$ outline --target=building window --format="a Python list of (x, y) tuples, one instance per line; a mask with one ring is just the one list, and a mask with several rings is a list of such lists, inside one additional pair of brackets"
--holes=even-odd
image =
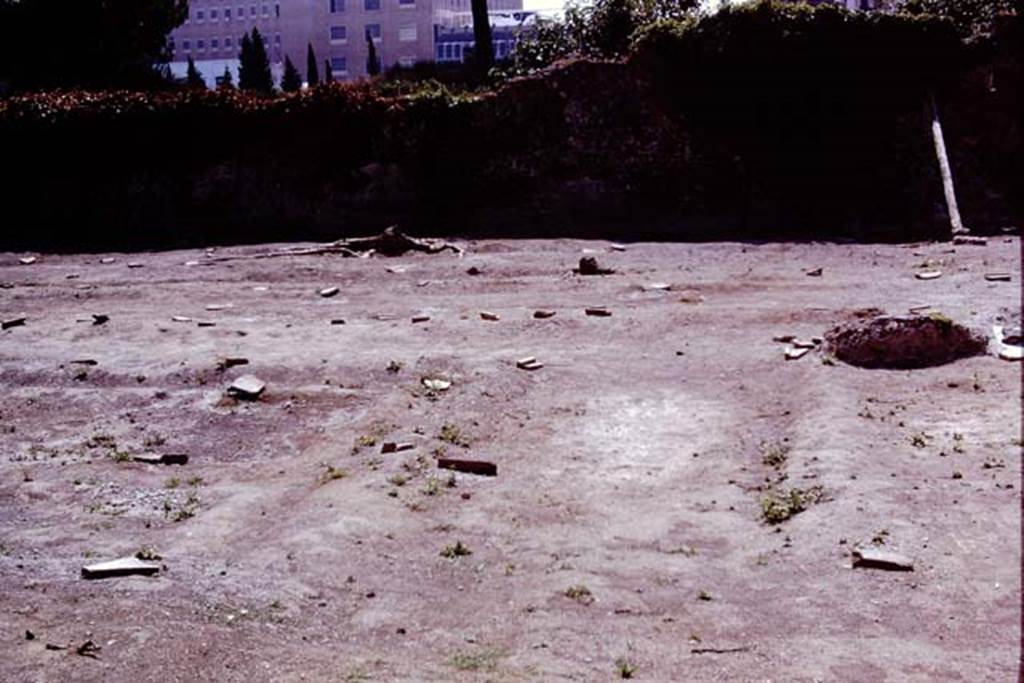
[(196, 13), (196, 22), (200, 22), (204, 21), (205, 15), (204, 11), (202, 10), (197, 10)]
[(365, 27), (364, 35), (368, 35), (376, 41), (379, 41), (381, 36), (381, 28), (380, 24), (367, 24)]
[(224, 19), (227, 21), (231, 19), (232, 17), (232, 12), (231, 8), (225, 8), (224, 11)]
[(230, 37), (226, 37), (224, 40), (224, 45), (225, 49), (231, 49), (233, 46), (233, 39)]
[(219, 39), (215, 38), (212, 38), (210, 46), (212, 51), (215, 51), (219, 49)]
[(369, 11), (373, 11), (380, 10), (380, 0), (364, 0), (364, 10)]
[(340, 13), (345, 11), (345, 0), (329, 0), (329, 10), (332, 14), (336, 13)]
[(346, 57), (334, 57), (330, 59), (331, 68), (332, 72), (344, 72), (347, 70), (346, 65)]
[(347, 34), (345, 26), (330, 26), (330, 40), (336, 42), (341, 42), (347, 40)]
[(250, 16), (252, 17), (256, 17), (257, 15), (257, 8), (255, 5), (251, 5), (250, 8)]
[(269, 6), (267, 5), (262, 5), (262, 16), (265, 18), (269, 17)]
[(216, 21), (218, 18), (218, 10), (214, 8), (211, 8), (209, 12), (209, 17), (210, 21)]
[(191, 50), (191, 44), (189, 40), (183, 40), (182, 43), (182, 49), (187, 52)]
[(281, 42), (281, 38), (280, 34), (275, 34), (274, 40), (275, 44), (275, 45), (280, 46)]
[(238, 6), (236, 16), (239, 21), (244, 21), (245, 17), (245, 10), (244, 6)]
[(205, 44), (204, 40), (201, 39), (196, 41), (196, 45), (197, 51), (204, 51), (205, 49)]
[(414, 7), (415, 5), (415, 0), (399, 0), (399, 6), (402, 7)]
[(400, 42), (412, 42), (417, 40), (417, 27), (413, 25), (414, 26), (400, 27), (398, 31), (398, 38)]
[(276, 18), (280, 18), (281, 14), (280, 9), (280, 4), (275, 4), (275, 16)]

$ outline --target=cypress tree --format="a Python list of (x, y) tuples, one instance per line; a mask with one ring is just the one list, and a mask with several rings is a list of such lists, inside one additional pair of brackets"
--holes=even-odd
[(284, 73), (281, 82), (281, 89), (285, 92), (296, 92), (300, 90), (302, 83), (300, 74), (287, 55), (286, 55)]
[(334, 83), (333, 71), (329, 60), (325, 60), (324, 67), (325, 65), (325, 83)]
[(366, 32), (367, 50), (367, 74), (370, 76), (377, 76), (380, 72), (380, 63), (376, 51), (375, 45), (368, 29)]
[(224, 72), (218, 84), (218, 89), (229, 90), (234, 89), (233, 77), (229, 68), (225, 66)]
[(205, 81), (195, 65), (193, 58), (189, 56), (186, 78), (186, 84), (188, 88), (206, 89), (207, 85)]
[(272, 94), (274, 85), (269, 62), (262, 36), (257, 29), (253, 28), (251, 35), (243, 35), (240, 59), (239, 88), (243, 90), (251, 90), (263, 94)]
[(318, 70), (317, 60), (312, 45), (308, 43), (307, 58), (307, 78), (308, 86), (311, 88), (319, 84), (320, 80)]

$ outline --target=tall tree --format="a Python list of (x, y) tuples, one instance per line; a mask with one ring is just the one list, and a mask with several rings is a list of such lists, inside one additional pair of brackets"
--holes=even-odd
[(325, 60), (324, 66), (325, 70), (325, 76), (324, 83), (334, 83), (333, 70), (329, 60)]
[(367, 30), (365, 34), (367, 45), (367, 65), (366, 69), (369, 76), (377, 76), (380, 72), (380, 61), (377, 55), (376, 48), (369, 30)]
[(290, 60), (290, 57), (286, 56), (284, 71), (281, 82), (281, 89), (285, 92), (296, 92), (300, 90), (302, 85), (301, 75)]
[(485, 77), (493, 65), (494, 61), (494, 55), (492, 35), (487, 4), (487, 0), (471, 0), (471, 4), (475, 45), (473, 51), (473, 65), (480, 77)]
[(318, 70), (318, 65), (313, 46), (309, 42), (307, 53), (307, 82), (309, 87), (311, 88), (319, 84), (320, 80)]
[(243, 35), (240, 55), (239, 82), (240, 89), (253, 91), (263, 94), (272, 94), (274, 85), (269, 61), (262, 36), (257, 29), (253, 28), (251, 34)]
[(160, 67), (170, 61), (167, 38), (172, 30), (183, 23), (188, 13), (188, 0), (0, 0), (0, 80), (9, 80), (14, 89), (27, 90), (60, 87), (100, 88), (113, 86), (142, 87), (160, 85)]
[(188, 64), (186, 76), (186, 84), (188, 88), (206, 89), (207, 85), (201, 74), (196, 67), (191, 55), (188, 59)]

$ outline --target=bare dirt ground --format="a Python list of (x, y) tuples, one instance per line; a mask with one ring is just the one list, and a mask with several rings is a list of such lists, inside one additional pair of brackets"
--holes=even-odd
[[(1021, 365), (986, 355), (915, 371), (866, 370), (832, 362), (822, 351), (788, 362), (774, 335), (817, 336), (866, 307), (900, 315), (921, 304), (985, 334), (997, 320), (1020, 324), (1020, 240), (998, 237), (985, 246), (786, 244), (636, 244), (615, 252), (606, 241), (491, 241), (463, 243), (468, 253), (363, 259), (320, 256), (212, 263), (204, 251), (52, 256), (21, 266), (18, 254), (0, 254), (0, 313), (28, 321), (0, 333), (0, 638), (3, 681), (471, 681), (612, 680), (629, 673), (639, 680), (999, 681), (1015, 679), (1020, 655)], [(146, 547), (163, 556), (159, 575), (87, 581), (79, 576), (82, 565), (132, 554)], [(851, 568), (851, 551), (857, 544), (893, 550), (914, 559), (913, 573)], [(764, 521), (762, 499), (792, 490), (808, 499), (806, 509), (777, 525)], [(434, 461), (439, 455), (495, 461), (497, 478), (440, 471)], [(225, 387), (245, 373), (268, 383), (259, 402), (226, 399)], [(570, 274), (585, 249), (618, 273), (588, 278)], [(140, 453), (188, 453), (187, 466), (146, 465), (128, 459)], [(385, 441), (412, 442), (413, 450), (382, 455)], [(218, 370), (224, 356), (245, 356), (250, 365)], [(428, 391), (421, 379), (450, 379), (448, 391)], [(531, 373), (514, 363), (533, 355), (545, 366)], [(937, 280), (915, 280), (922, 267), (944, 271)], [(268, 251), (261, 246), (218, 250), (217, 255)], [(1012, 282), (985, 281), (992, 270), (1012, 273)], [(100, 650), (91, 658), (75, 651), (90, 639)], [(585, 316), (587, 306), (607, 306), (610, 317)], [(546, 321), (531, 317), (541, 308), (558, 312)], [(459, 543), (472, 554), (445, 557)]]

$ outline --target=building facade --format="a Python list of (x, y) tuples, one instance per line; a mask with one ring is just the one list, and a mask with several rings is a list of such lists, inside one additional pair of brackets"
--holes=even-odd
[[(183, 77), (190, 57), (210, 86), (227, 68), (237, 83), (238, 58), (241, 36), (255, 28), (262, 34), (275, 78), (279, 83), (285, 57), (289, 57), (305, 78), (308, 44), (314, 47), (321, 79), (327, 63), (335, 80), (347, 80), (367, 75), (367, 35), (371, 35), (382, 69), (394, 65), (411, 66), (418, 62), (438, 60), (438, 55), (454, 55), (454, 48), (436, 47), (448, 35), (459, 34), (459, 59), (447, 58), (442, 61), (461, 61), (466, 26), (472, 34), (471, 0), (191, 0), (187, 21), (171, 34), (172, 73)], [(510, 51), (513, 38), (508, 26), (513, 20), (523, 24), (531, 14), (522, 12), (522, 0), (489, 0), (498, 58)]]

